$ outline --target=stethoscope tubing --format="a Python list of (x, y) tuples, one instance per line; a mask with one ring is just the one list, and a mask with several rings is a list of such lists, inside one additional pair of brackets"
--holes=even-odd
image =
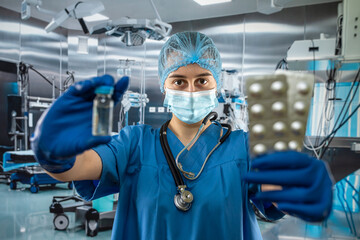
[(184, 185), (184, 182), (180, 172), (175, 165), (175, 160), (172, 154), (167, 140), (166, 131), (170, 120), (169, 120), (164, 124), (163, 124), (160, 130), (160, 142), (166, 159), (173, 177), (176, 185), (177, 187), (181, 185)]
[[(160, 131), (160, 141), (162, 149), (168, 164), (176, 186), (178, 191), (183, 190), (187, 187), (186, 186), (179, 170), (176, 165), (176, 161), (173, 155), (172, 154), (170, 147), (167, 140), (167, 134), (166, 132), (170, 121), (169, 119), (166, 123), (161, 126)], [(221, 126), (224, 127), (228, 128), (228, 129), (225, 134), (221, 137), (217, 145), (221, 145), (228, 137), (230, 134), (232, 130), (231, 125), (222, 123)], [(204, 119), (202, 123), (202, 125), (206, 124), (206, 123), (210, 118), (210, 121), (214, 121), (217, 117), (217, 113), (215, 112), (210, 112)], [(176, 207), (180, 210), (183, 211), (187, 211), (191, 207), (191, 203), (186, 206), (188, 207), (180, 207), (175, 203)], [(213, 154), (212, 153), (215, 149), (212, 150), (209, 155)], [(176, 200), (176, 196), (180, 194), (176, 194), (175, 197)]]

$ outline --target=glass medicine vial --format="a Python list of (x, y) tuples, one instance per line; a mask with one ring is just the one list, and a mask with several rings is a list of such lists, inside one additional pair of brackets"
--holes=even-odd
[(111, 135), (112, 129), (113, 113), (113, 109), (114, 103), (112, 98), (113, 90), (113, 86), (101, 86), (95, 89), (96, 96), (93, 103), (93, 107), (92, 130), (92, 135), (97, 136), (107, 136)]

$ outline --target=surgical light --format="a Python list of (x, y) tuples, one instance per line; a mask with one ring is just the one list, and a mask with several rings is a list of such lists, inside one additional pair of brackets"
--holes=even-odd
[(138, 19), (123, 17), (117, 20), (107, 20), (106, 22), (102, 22), (90, 28), (90, 34), (101, 34), (105, 33), (106, 35), (111, 36), (119, 37), (122, 42), (126, 44), (126, 46), (138, 46), (142, 45), (145, 41), (147, 39), (159, 40), (163, 39), (169, 35), (172, 29), (172, 26), (162, 21), (160, 16), (152, 0), (149, 0), (152, 6), (157, 18), (152, 20), (148, 19)]
[(233, 0), (193, 0), (197, 3), (202, 6), (216, 4), (230, 2)]

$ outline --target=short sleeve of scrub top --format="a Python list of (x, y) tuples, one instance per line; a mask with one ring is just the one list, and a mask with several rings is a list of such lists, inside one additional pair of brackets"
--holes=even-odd
[[(249, 161), (247, 139), (247, 134), (242, 131), (233, 131), (223, 144), (222, 144), (212, 153), (199, 178), (195, 180), (184, 179), (185, 184), (195, 197), (191, 209), (186, 212), (179, 211), (174, 204), (174, 196), (177, 192), (175, 183), (161, 147), (159, 130), (146, 125), (137, 125), (122, 129), (119, 135), (113, 137), (111, 142), (94, 148), (101, 158), (103, 167), (100, 180), (97, 185), (92, 181), (76, 181), (74, 184), (79, 194), (86, 200), (92, 200), (100, 197), (119, 192), (119, 196), (112, 234), (112, 239), (188, 239), (192, 240), (207, 239), (229, 239), (233, 240), (252, 239), (262, 239), (256, 218), (248, 197), (248, 185), (242, 180), (242, 176), (249, 170)], [(179, 158), (184, 170), (198, 173), (206, 157), (218, 142), (220, 134), (221, 127), (212, 123), (200, 136), (190, 150), (185, 150)], [(185, 147), (172, 131), (168, 128), (167, 137), (172, 154), (175, 156)]]
[(136, 127), (133, 132), (130, 127), (126, 127), (118, 135), (114, 135), (110, 143), (98, 146), (92, 149), (100, 156), (102, 163), (102, 169), (100, 181), (73, 181), (77, 191), (83, 199), (90, 201), (105, 196), (119, 192), (121, 182), (128, 164), (130, 163), (137, 144), (137, 139), (138, 135), (133, 133), (137, 131)]

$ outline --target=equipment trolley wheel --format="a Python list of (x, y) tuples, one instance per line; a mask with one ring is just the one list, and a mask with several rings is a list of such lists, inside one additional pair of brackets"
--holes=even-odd
[(9, 185), (10, 189), (15, 190), (17, 187), (17, 182), (15, 181), (11, 181), (10, 183), (10, 187)]
[(62, 231), (66, 230), (69, 224), (69, 220), (67, 216), (68, 215), (62, 214), (57, 214), (54, 216), (53, 223), (53, 224), (56, 230), (58, 230)]
[(39, 186), (35, 185), (31, 185), (30, 189), (31, 193), (37, 193), (39, 190)]

